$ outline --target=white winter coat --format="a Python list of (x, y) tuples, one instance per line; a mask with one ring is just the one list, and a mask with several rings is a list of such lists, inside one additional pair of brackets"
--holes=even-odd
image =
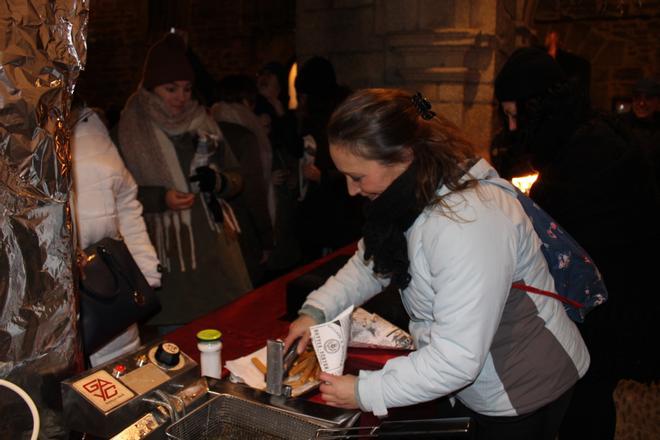
[[(74, 129), (72, 144), (74, 211), (79, 239), (79, 247), (84, 248), (106, 237), (123, 238), (130, 252), (150, 285), (155, 287), (160, 285), (161, 274), (158, 270), (158, 258), (148, 236), (142, 214), (142, 206), (137, 199), (137, 186), (133, 178), (125, 166), (105, 126), (98, 116), (91, 109), (84, 109), (79, 120)], [(136, 349), (140, 344), (137, 325), (133, 325), (125, 332), (90, 356), (92, 367)]]
[[(540, 248), (541, 242), (516, 197), (512, 186), (500, 178), (491, 166), (483, 159), (470, 169), (470, 175), (478, 179), (496, 179), (511, 191), (481, 181), (475, 189), (449, 194), (446, 188), (439, 189), (453, 209), (454, 217), (443, 215), (438, 208), (425, 210), (406, 233), (410, 263), (411, 283), (402, 293), (402, 300), (411, 318), (410, 329), (418, 350), (409, 355), (390, 359), (380, 371), (360, 371), (357, 387), (359, 402), (363, 410), (385, 416), (388, 408), (409, 405), (453, 394), (475, 412), (491, 416), (512, 416), (529, 413), (557, 399), (584, 375), (589, 365), (589, 354), (577, 328), (568, 317), (560, 301), (511, 288), (512, 283), (520, 281), (545, 290), (554, 291), (554, 282)], [(364, 246), (361, 240), (357, 252), (342, 269), (319, 289), (310, 294), (301, 312), (313, 315), (321, 310), (326, 319), (331, 319), (348, 306), (361, 304), (382, 290), (389, 281), (373, 274), (372, 263), (364, 260)]]

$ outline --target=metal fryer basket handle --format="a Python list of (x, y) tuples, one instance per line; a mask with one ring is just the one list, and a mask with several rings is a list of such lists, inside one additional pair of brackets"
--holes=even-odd
[(317, 430), (315, 439), (333, 440), (346, 439), (389, 438), (421, 439), (426, 438), (458, 438), (468, 439), (473, 434), (471, 418), (463, 417), (457, 418), (426, 419), (418, 420), (387, 421), (378, 426), (342, 428), (324, 428)]

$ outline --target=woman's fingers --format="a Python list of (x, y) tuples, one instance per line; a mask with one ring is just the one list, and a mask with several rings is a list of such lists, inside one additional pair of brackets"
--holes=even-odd
[(358, 378), (352, 375), (336, 376), (326, 373), (320, 373), (319, 378), (322, 382), (319, 389), (324, 400), (330, 405), (349, 409), (358, 408), (358, 404), (355, 395), (355, 384)]
[(182, 192), (172, 189), (167, 191), (165, 198), (165, 202), (169, 209), (174, 210), (178, 210), (187, 209), (191, 207), (194, 203), (195, 195), (191, 193), (186, 193)]
[(296, 330), (292, 325), (289, 330), (289, 332), (285, 338), (284, 339), (284, 350), (286, 351), (293, 342), (296, 339), (300, 336)]
[(331, 384), (340, 376), (336, 376), (325, 372), (321, 372), (319, 376), (319, 379), (325, 383), (330, 384)]
[(284, 347), (286, 351), (297, 338), (301, 338), (298, 344), (297, 351), (299, 354), (303, 352), (309, 342), (310, 336), (309, 331), (309, 327), (316, 324), (315, 320), (309, 316), (303, 314), (290, 325), (289, 332), (284, 341)]
[(311, 336), (309, 330), (306, 330), (301, 336), (297, 349), (298, 354), (300, 354), (304, 352), (310, 341)]

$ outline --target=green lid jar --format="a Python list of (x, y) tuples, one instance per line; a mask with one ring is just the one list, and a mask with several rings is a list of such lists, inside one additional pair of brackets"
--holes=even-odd
[(199, 342), (213, 342), (219, 340), (223, 334), (219, 330), (215, 329), (205, 329), (198, 332), (196, 336)]
[(196, 336), (198, 341), (197, 345), (200, 352), (200, 362), (201, 374), (204, 376), (220, 379), (222, 371), (221, 351), (222, 347), (222, 343), (220, 339), (223, 333), (216, 329), (206, 329), (198, 332)]

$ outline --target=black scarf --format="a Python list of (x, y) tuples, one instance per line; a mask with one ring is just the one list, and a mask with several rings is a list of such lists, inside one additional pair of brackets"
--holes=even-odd
[(411, 277), (408, 272), (409, 262), (406, 238), (404, 234), (423, 210), (423, 207), (418, 206), (415, 195), (416, 181), (416, 165), (414, 161), (405, 172), (392, 182), (389, 187), (374, 200), (365, 204), (365, 223), (363, 227), (366, 260), (373, 258), (375, 273), (391, 277), (392, 282), (400, 289), (405, 289), (409, 284)]

